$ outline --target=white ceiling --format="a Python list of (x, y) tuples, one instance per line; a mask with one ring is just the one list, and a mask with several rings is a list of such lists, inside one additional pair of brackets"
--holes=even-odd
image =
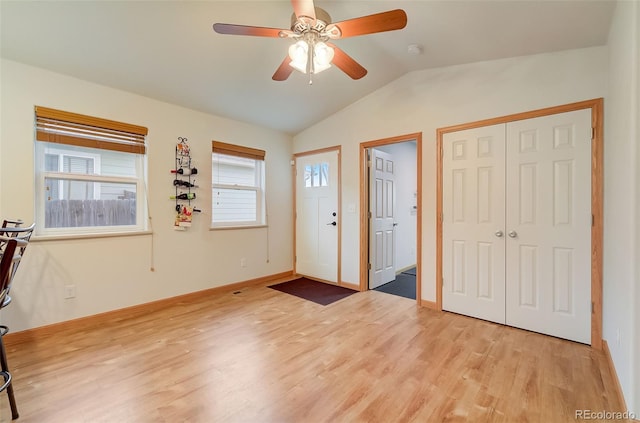
[[(611, 0), (531, 1), (518, 0), (500, 1), (381, 1), (316, 1), (316, 5), (328, 11), (334, 22), (399, 8), (408, 14), (408, 25), (402, 30), (337, 40), (336, 44), (369, 70), (364, 78), (354, 81), (335, 67), (314, 76), (314, 85), (308, 86), (308, 77), (295, 71), (285, 83), (272, 81), (271, 76), (284, 58), (291, 41), (271, 38), (219, 35), (211, 29), (215, 22), (283, 28), (289, 28), (292, 7), (289, 1), (55, 1), (0, 1), (2, 57), (190, 108), (295, 134), (409, 72), (423, 69), (531, 54), (605, 45), (615, 2)], [(424, 52), (416, 57), (407, 53), (409, 44), (419, 44)]]

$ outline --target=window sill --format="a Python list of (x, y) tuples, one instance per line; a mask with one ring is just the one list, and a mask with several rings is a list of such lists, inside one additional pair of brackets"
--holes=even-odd
[(143, 236), (150, 235), (154, 232), (150, 231), (136, 231), (132, 232), (106, 233), (93, 233), (79, 234), (57, 235), (43, 235), (37, 236), (35, 235), (29, 240), (35, 242), (55, 241), (66, 240), (88, 239), (105, 238), (122, 237), (139, 236)]
[(210, 231), (227, 230), (234, 230), (251, 229), (262, 228), (266, 228), (269, 226), (265, 224), (261, 224), (263, 225), (257, 225), (235, 226), (224, 226), (210, 227), (209, 229)]

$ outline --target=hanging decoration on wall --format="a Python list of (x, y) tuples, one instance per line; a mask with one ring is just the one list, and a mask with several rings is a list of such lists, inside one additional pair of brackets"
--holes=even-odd
[(170, 171), (174, 176), (173, 184), (176, 193), (168, 198), (175, 200), (175, 205), (176, 217), (174, 223), (174, 229), (179, 230), (185, 230), (191, 226), (193, 213), (201, 211), (191, 204), (196, 198), (196, 193), (191, 190), (198, 187), (195, 184), (195, 176), (198, 172), (192, 162), (190, 151), (187, 138), (183, 137), (178, 137), (178, 142), (175, 149), (175, 168)]

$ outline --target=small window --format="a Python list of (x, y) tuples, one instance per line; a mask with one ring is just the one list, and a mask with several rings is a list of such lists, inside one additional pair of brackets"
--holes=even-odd
[(304, 173), (305, 188), (324, 187), (328, 186), (329, 176), (329, 163), (317, 163), (312, 165), (305, 165)]
[(36, 203), (37, 235), (65, 235), (95, 233), (115, 233), (145, 230), (144, 174), (145, 144), (146, 128), (40, 107), (36, 107), (36, 147), (35, 166), (37, 186)]
[(212, 145), (212, 227), (234, 227), (264, 225), (266, 223), (264, 205), (265, 194), (264, 189), (264, 151), (214, 141)]

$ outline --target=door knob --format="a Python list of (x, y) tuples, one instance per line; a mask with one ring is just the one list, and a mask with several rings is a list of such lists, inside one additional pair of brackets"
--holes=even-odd
[(516, 238), (517, 237), (517, 233), (516, 232), (512, 230), (513, 231), (509, 231), (508, 236), (512, 238)]
[(495, 236), (500, 238), (501, 237), (504, 235), (502, 231), (499, 230), (495, 232)]
[(338, 223), (334, 221), (326, 224), (329, 225), (336, 226), (337, 224)]

